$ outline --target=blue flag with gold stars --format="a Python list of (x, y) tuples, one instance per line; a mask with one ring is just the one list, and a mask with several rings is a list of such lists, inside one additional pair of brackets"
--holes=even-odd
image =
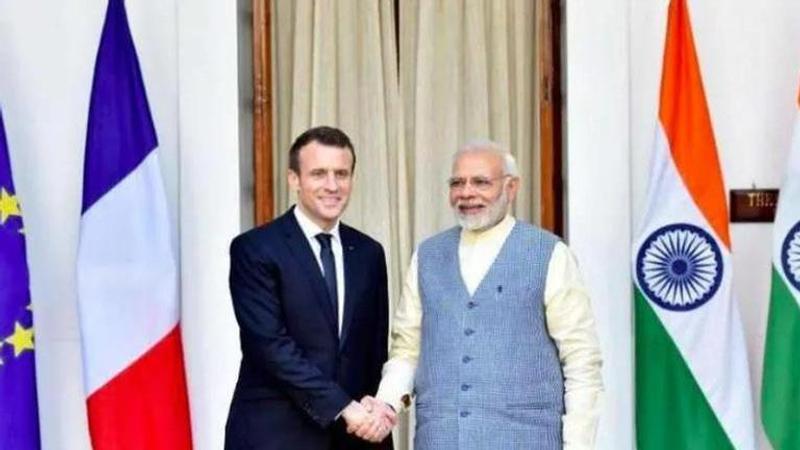
[(0, 447), (5, 450), (17, 450), (40, 449), (40, 443), (34, 356), (33, 320), (29, 289), (29, 281), (22, 218), (12, 179), (9, 156), (1, 113), (0, 114)]

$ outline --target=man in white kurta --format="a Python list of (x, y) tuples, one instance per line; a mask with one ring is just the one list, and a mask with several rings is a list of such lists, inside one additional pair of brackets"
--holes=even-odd
[[(561, 418), (563, 449), (593, 449), (602, 389), (601, 358), (591, 306), (574, 257), (566, 245), (559, 241), (553, 246), (547, 266), (543, 300), (546, 330), (555, 346), (563, 377), (563, 414)], [(473, 295), (495, 261), (517, 222), (508, 212), (518, 187), (518, 180), (514, 158), (494, 143), (484, 142), (465, 146), (456, 154), (450, 186), (450, 202), (461, 225), (458, 253), (460, 275), (469, 294)], [(398, 411), (408, 408), (415, 383), (415, 376), (420, 356), (423, 307), (419, 283), (418, 255), (415, 251), (405, 280), (402, 295), (394, 313), (391, 337), (390, 359), (384, 366), (383, 377), (376, 397)]]

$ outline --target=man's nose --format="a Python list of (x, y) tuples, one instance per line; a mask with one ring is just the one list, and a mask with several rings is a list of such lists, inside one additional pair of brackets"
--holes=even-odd
[(465, 188), (460, 191), (456, 194), (456, 199), (460, 201), (469, 200), (473, 199), (475, 197), (475, 193), (471, 188), (469, 189)]
[(460, 191), (460, 195), (463, 197), (473, 197), (476, 193), (476, 189), (474, 184), (469, 180), (468, 179)]
[(333, 172), (327, 174), (325, 178), (325, 182), (324, 186), (326, 190), (332, 191), (336, 191), (339, 187), (336, 176)]

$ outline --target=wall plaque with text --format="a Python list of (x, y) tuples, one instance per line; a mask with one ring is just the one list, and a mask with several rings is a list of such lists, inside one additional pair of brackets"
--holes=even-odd
[(730, 191), (730, 222), (773, 222), (775, 215), (779, 191), (778, 189), (734, 189)]

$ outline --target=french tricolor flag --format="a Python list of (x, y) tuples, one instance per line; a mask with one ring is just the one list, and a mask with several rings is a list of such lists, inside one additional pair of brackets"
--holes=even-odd
[(123, 0), (109, 0), (108, 7), (96, 61), (89, 113), (84, 169), (82, 214), (77, 269), (85, 387), (91, 440), (94, 450), (116, 449), (181, 450), (192, 448), (188, 403), (179, 318), (180, 314), (177, 266), (171, 243), (170, 224), (157, 150), (158, 143), (126, 14)]

